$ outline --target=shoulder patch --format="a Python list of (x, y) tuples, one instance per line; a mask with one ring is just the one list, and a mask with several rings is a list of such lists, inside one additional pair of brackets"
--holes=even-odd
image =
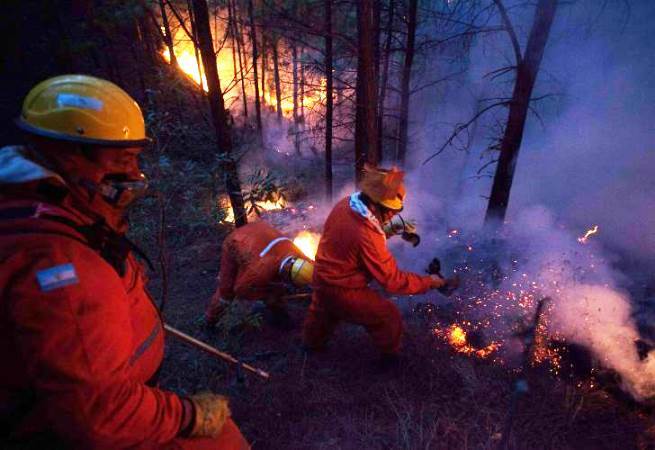
[(47, 292), (62, 287), (79, 283), (79, 281), (74, 267), (72, 263), (68, 263), (37, 271), (36, 276), (42, 292)]

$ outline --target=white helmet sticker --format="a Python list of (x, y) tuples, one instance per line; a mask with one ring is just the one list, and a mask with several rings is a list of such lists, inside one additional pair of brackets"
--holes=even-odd
[(102, 110), (103, 106), (103, 102), (97, 98), (82, 96), (76, 94), (66, 93), (61, 93), (57, 95), (57, 107), (73, 107), (83, 109), (94, 110), (98, 111)]

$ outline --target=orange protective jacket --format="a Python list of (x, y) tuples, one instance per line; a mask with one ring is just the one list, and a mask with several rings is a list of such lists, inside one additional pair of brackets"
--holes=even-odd
[(430, 289), (432, 282), (430, 277), (399, 270), (395, 259), (386, 246), (386, 238), (379, 224), (357, 212), (350, 205), (350, 196), (338, 202), (327, 218), (315, 260), (313, 282), (315, 288), (334, 287), (360, 289), (365, 287), (374, 279), (389, 293), (410, 295), (422, 293)]
[(16, 437), (45, 433), (65, 439), (68, 445), (79, 448), (153, 448), (176, 437), (182, 424), (183, 406), (178, 395), (145, 385), (160, 367), (164, 349), (164, 333), (157, 309), (145, 289), (145, 278), (139, 264), (132, 255), (128, 256), (123, 277), (95, 251), (83, 243), (86, 238), (67, 225), (40, 218), (42, 213), (65, 218), (79, 224), (85, 224), (83, 216), (45, 203), (0, 201), (0, 211), (14, 211), (18, 208), (34, 208), (34, 217), (0, 220), (0, 289), (2, 296), (0, 307), (0, 359), (4, 362), (0, 376), (0, 422), (6, 434)]
[(292, 241), (263, 220), (245, 225), (236, 229), (225, 238), (222, 248), (218, 290), (221, 297), (226, 300), (231, 300), (236, 297), (240, 299), (260, 299), (272, 288), (271, 284), (280, 281), (278, 276), (281, 263), (288, 256), (304, 257), (303, 253), (294, 245)]

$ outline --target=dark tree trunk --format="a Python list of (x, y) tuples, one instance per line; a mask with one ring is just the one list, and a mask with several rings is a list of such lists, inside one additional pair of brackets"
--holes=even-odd
[(293, 117), (294, 123), (298, 123), (298, 59), (297, 48), (295, 44), (292, 44), (292, 70), (293, 92)]
[(282, 118), (282, 105), (281, 90), (279, 68), (278, 45), (279, 38), (275, 37), (272, 44), (272, 52), (274, 68), (274, 77), (276, 96), (277, 118), (280, 122)]
[(417, 19), (417, 6), (418, 0), (409, 0), (409, 6), (407, 18), (407, 36), (404, 60), (403, 69), (401, 79), (401, 96), (398, 143), (397, 160), (400, 165), (404, 167), (406, 160), (406, 153), (408, 142), (409, 106), (410, 98), (410, 94), (411, 72), (415, 49), (415, 39)]
[(231, 132), (228, 122), (216, 62), (216, 56), (214, 51), (209, 19), (207, 0), (192, 0), (195, 16), (195, 27), (201, 54), (205, 66), (208, 92), (207, 97), (209, 102), (212, 118), (212, 122), (217, 136), (218, 150), (221, 160), (221, 167), (223, 172), (225, 187), (229, 195), (237, 227), (246, 224), (247, 220), (236, 163), (231, 155), (232, 149), (232, 139)]
[(382, 57), (384, 62), (381, 77), (380, 95), (378, 107), (378, 140), (380, 147), (380, 152), (383, 156), (384, 147), (384, 139), (383, 128), (384, 130), (385, 104), (389, 69), (391, 58), (391, 47), (393, 36), (393, 25), (395, 0), (389, 0), (389, 7), (386, 28), (386, 37), (384, 47), (384, 51)]
[(356, 182), (360, 182), (365, 162), (376, 166), (380, 161), (377, 125), (377, 95), (378, 91), (377, 84), (375, 62), (375, 9), (373, 5), (374, 0), (359, 0), (357, 4), (358, 32), (358, 58), (356, 92), (355, 147), (355, 158)]
[(266, 80), (267, 58), (267, 49), (268, 47), (267, 42), (266, 33), (262, 33), (262, 48), (261, 57), (262, 63), (261, 61), (262, 66), (261, 87), (261, 98), (265, 103), (266, 95)]
[(324, 0), (325, 26), (325, 63), (326, 85), (326, 104), (325, 135), (325, 191), (327, 200), (331, 202), (333, 195), (332, 153), (333, 115), (333, 53), (332, 30), (332, 0)]
[(294, 43), (292, 46), (292, 67), (293, 89), (293, 129), (295, 146), (295, 150), (298, 155), (302, 154), (301, 153), (299, 135), (298, 94), (298, 60), (297, 47)]
[(374, 55), (375, 75), (375, 79), (378, 80), (378, 86), (379, 88), (381, 52), (380, 54), (381, 29), (380, 25), (381, 21), (381, 0), (374, 0), (372, 5), (373, 9), (374, 25), (373, 23), (374, 46)]
[(176, 56), (174, 52), (174, 44), (166, 11), (164, 2), (163, 0), (159, 0), (159, 4), (161, 12), (162, 20), (164, 31), (164, 41), (169, 51), (170, 57), (170, 64), (175, 67), (178, 65)]
[(300, 73), (299, 81), (300, 89), (299, 97), (300, 112), (300, 116), (299, 118), (300, 122), (304, 123), (305, 111), (304, 105), (305, 93), (305, 68), (303, 60), (304, 49), (301, 48), (301, 56), (299, 61)]
[(485, 218), (485, 225), (500, 226), (504, 220), (506, 213), (517, 160), (519, 153), (533, 89), (558, 5), (558, 0), (539, 0), (536, 7), (533, 22), (524, 55), (518, 63), (515, 84), (510, 105), (507, 123), (500, 147), (500, 156), (496, 169)]
[(254, 18), (254, 11), (253, 0), (248, 0), (248, 10), (250, 25), (250, 33), (252, 48), (252, 53), (254, 84), (255, 98), (256, 122), (260, 140), (262, 139), (262, 131), (263, 129), (261, 115), (261, 107), (259, 89), (258, 71), (257, 62), (258, 58), (257, 41), (256, 26)]
[[(199, 83), (201, 90), (205, 89), (203, 76), (204, 72), (204, 68), (201, 62), (201, 57), (199, 51), (198, 45), (194, 45), (194, 52), (199, 74)], [(195, 22), (194, 12), (192, 6), (191, 0), (187, 0), (188, 9), (189, 13), (189, 17), (193, 41), (196, 43), (198, 42), (197, 32), (197, 28)], [(213, 41), (211, 46), (213, 50)]]
[(135, 16), (133, 20), (133, 29), (134, 39), (131, 39), (131, 48), (139, 81), (140, 91), (140, 95), (136, 102), (140, 102), (145, 99), (146, 91), (145, 77), (144, 72), (143, 51), (144, 45), (143, 38), (139, 24)]
[(228, 1), (228, 7), (232, 6), (232, 14), (233, 38), (236, 42), (240, 77), (240, 81), (242, 93), (242, 100), (244, 113), (244, 117), (248, 117), (248, 113), (247, 94), (245, 86), (245, 80), (243, 66), (244, 68), (244, 58), (242, 58), (243, 39), (242, 30), (238, 23), (238, 19), (236, 5), (235, 1)]
[(233, 24), (233, 16), (232, 11), (231, 2), (228, 0), (227, 5), (228, 16), (228, 20), (227, 24), (228, 28), (229, 36), (232, 42), (231, 48), (232, 52), (233, 66), (233, 73), (234, 83), (238, 83), (239, 72), (237, 68), (236, 42), (235, 34)]

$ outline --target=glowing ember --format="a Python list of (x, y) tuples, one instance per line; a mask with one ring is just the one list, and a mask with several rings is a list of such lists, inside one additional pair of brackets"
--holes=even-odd
[(461, 349), (467, 345), (466, 333), (463, 328), (457, 325), (451, 325), (448, 337), (449, 341), (452, 346), (458, 349)]
[(578, 242), (582, 244), (586, 244), (589, 238), (590, 237), (598, 232), (600, 226), (596, 225), (595, 226), (585, 232), (584, 236), (578, 237)]
[(474, 355), (480, 358), (486, 358), (497, 350), (500, 346), (498, 342), (493, 342), (485, 347), (481, 348), (476, 348), (469, 344), (466, 331), (459, 324), (452, 324), (447, 329), (443, 330), (438, 327), (434, 329), (434, 334), (443, 338), (458, 352), (470, 355)]
[(459, 230), (457, 229), (452, 229), (448, 231), (448, 238), (450, 238), (457, 237), (459, 234)]
[(313, 261), (315, 257), (321, 236), (320, 234), (308, 231), (301, 231), (293, 240), (294, 245), (300, 249), (303, 253)]

